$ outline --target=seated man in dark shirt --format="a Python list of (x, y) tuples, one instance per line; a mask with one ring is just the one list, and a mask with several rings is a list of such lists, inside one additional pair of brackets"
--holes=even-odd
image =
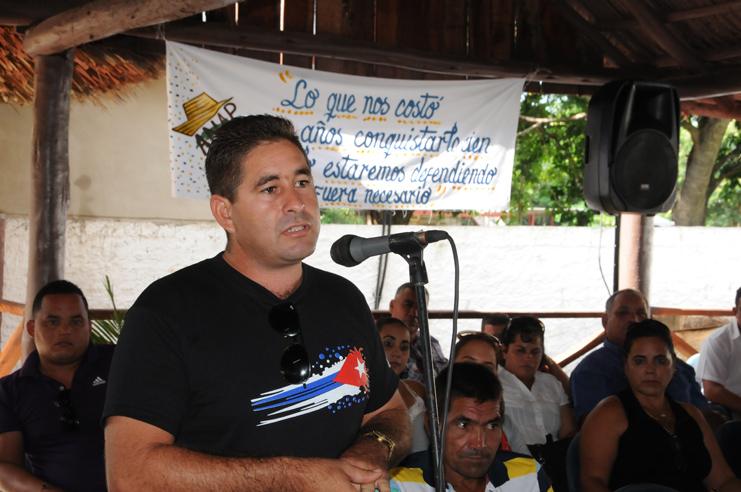
[[(69, 281), (59, 280), (47, 284), (37, 293), (32, 310), (33, 319), (27, 322), (27, 330), (35, 342), (36, 348), (17, 372), (0, 379), (0, 490), (9, 491), (33, 490), (104, 491), (106, 487), (103, 451), (104, 439), (100, 421), (106, 394), (108, 374), (114, 346), (93, 344), (90, 340), (91, 325), (87, 302), (81, 290)], [(27, 459), (28, 469), (23, 465)]]
[[(570, 378), (575, 414), (581, 424), (589, 413), (603, 399), (619, 392), (627, 387), (627, 380), (624, 372), (621, 352), (628, 326), (632, 323), (641, 321), (650, 317), (650, 310), (647, 299), (641, 292), (631, 289), (626, 289), (615, 292), (607, 301), (605, 312), (602, 316), (602, 324), (607, 336), (602, 347), (589, 353), (573, 371)], [(691, 404), (705, 413), (709, 411), (709, 401), (702, 395), (699, 385), (695, 380), (694, 369), (678, 358), (675, 374), (667, 389), (668, 393), (677, 401)]]

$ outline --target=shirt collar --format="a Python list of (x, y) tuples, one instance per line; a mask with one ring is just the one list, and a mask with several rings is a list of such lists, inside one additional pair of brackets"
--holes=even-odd
[(621, 348), (607, 339), (606, 337), (603, 344), (605, 348), (611, 351), (621, 355)]
[[(19, 371), (20, 377), (41, 377), (42, 375), (38, 368), (40, 360), (37, 350), (34, 350), (28, 357)], [(75, 372), (81, 374), (87, 372), (90, 368), (95, 360), (97, 360), (99, 356), (98, 351), (94, 343), (90, 339), (89, 344), (82, 361)]]

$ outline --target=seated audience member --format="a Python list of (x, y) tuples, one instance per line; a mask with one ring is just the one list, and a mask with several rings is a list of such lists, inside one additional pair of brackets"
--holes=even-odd
[(648, 483), (666, 486), (681, 492), (703, 492), (710, 490), (741, 491), (741, 481), (734, 477), (724, 458), (709, 426), (698, 409), (687, 403), (679, 403), (666, 391), (675, 370), (677, 361), (669, 329), (658, 321), (647, 319), (630, 325), (625, 337), (623, 361), (628, 387), (617, 394), (604, 399), (589, 415), (584, 423), (580, 439), (580, 456), (581, 492), (614, 491), (628, 485)]
[(499, 375), (502, 385), (508, 418), (512, 418), (534, 457), (543, 463), (556, 492), (568, 490), (566, 474), (566, 453), (571, 438), (577, 433), (577, 429), (567, 395), (558, 380), (553, 376), (538, 370), (541, 363), (544, 350), (544, 325), (536, 318), (523, 316), (513, 319), (505, 333), (503, 343), (504, 367), (500, 368)]
[[(497, 375), (499, 357), (501, 353), (499, 340), (495, 336), (480, 332), (462, 332), (458, 334), (459, 340), (456, 344), (454, 362), (464, 362), (481, 364)], [(503, 400), (501, 405), (502, 421), (502, 434), (501, 449), (513, 451), (530, 456), (530, 452), (511, 418), (507, 418)]]
[(741, 321), (741, 287), (736, 292), (733, 314), (735, 318), (732, 322), (712, 332), (701, 344), (699, 361), (697, 367), (697, 380), (702, 382), (705, 396), (712, 402), (727, 408), (736, 420), (741, 419), (741, 362), (741, 333), (738, 326)]
[[(571, 387), (575, 414), (581, 423), (588, 413), (604, 398), (617, 393), (627, 387), (627, 381), (624, 372), (621, 351), (628, 326), (632, 323), (648, 319), (650, 314), (648, 302), (641, 292), (631, 289), (625, 289), (616, 292), (607, 299), (605, 312), (602, 316), (602, 325), (606, 333), (606, 338), (602, 347), (589, 353), (571, 373)], [(677, 401), (689, 403), (705, 412), (710, 402), (702, 395), (693, 368), (678, 358), (676, 364), (677, 372), (668, 387), (669, 394)]]
[(510, 319), (508, 315), (501, 313), (493, 313), (483, 317), (481, 327), (481, 331), (496, 337), (501, 341), (503, 334), (509, 323)]
[[(405, 322), (411, 331), (410, 355), (407, 368), (402, 373), (400, 377), (404, 379), (410, 379), (424, 382), (423, 365), (423, 354), (418, 330), (419, 330), (416, 293), (415, 288), (411, 283), (404, 283), (397, 289), (394, 299), (390, 301), (389, 308), (392, 317), (400, 319)], [(437, 340), (430, 335), (432, 361), (435, 375), (446, 366), (448, 362)], [(426, 301), (429, 301), (429, 294), (425, 288)]]
[[(394, 372), (399, 376), (406, 367), (409, 356), (410, 344), (410, 330), (404, 322), (396, 318), (383, 318), (377, 321), (379, 332), (387, 359)], [(426, 449), (428, 445), (428, 440), (424, 425), (424, 415), (426, 408), (424, 397), (425, 393), (425, 387), (421, 382), (412, 380), (399, 380), (399, 392), (409, 411), (409, 415), (412, 426), (412, 436), (411, 453)]]
[[(448, 485), (445, 489), (450, 491), (493, 492), (527, 491), (544, 492), (551, 490), (543, 468), (531, 457), (498, 449), (501, 436), (501, 413), (500, 409), (502, 390), (496, 375), (479, 364), (454, 363), (443, 454), (443, 474)], [(390, 473), (390, 491), (405, 492), (426, 492), (435, 490), (432, 461), (433, 451), (429, 449), (409, 456), (402, 467), (392, 469)], [(436, 384), (438, 411), (442, 417), (444, 408), (446, 380), (449, 369), (444, 369), (437, 378)]]
[(0, 490), (12, 492), (29, 490), (60, 491), (106, 491), (104, 462), (104, 435), (100, 422), (106, 393), (108, 374), (114, 349), (114, 345), (94, 345), (90, 340), (91, 324), (86, 297), (77, 286), (65, 280), (58, 280), (47, 284), (38, 291), (32, 306), (32, 319), (27, 322), (27, 331), (37, 346), (19, 370), (0, 380)]
[[(504, 332), (509, 324), (510, 320), (508, 315), (500, 313), (494, 313), (483, 317), (481, 331), (494, 336), (499, 340), (503, 339)], [(569, 377), (557, 363), (545, 354), (543, 354), (543, 361), (539, 369), (544, 372), (549, 373), (556, 377), (562, 385), (567, 395), (571, 398), (571, 393)], [(501, 351), (497, 355), (501, 360)]]

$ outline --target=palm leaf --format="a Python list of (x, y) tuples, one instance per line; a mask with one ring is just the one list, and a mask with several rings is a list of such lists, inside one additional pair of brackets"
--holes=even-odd
[(94, 344), (116, 344), (124, 322), (126, 311), (118, 311), (116, 308), (112, 287), (108, 276), (106, 276), (104, 285), (113, 305), (113, 315), (111, 319), (96, 319), (92, 321), (93, 327), (91, 333), (91, 338)]

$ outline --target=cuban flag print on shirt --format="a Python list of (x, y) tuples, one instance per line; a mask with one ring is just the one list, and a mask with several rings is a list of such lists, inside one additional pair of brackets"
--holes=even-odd
[(252, 400), (252, 407), (255, 412), (266, 412), (259, 425), (268, 425), (326, 408), (334, 413), (348, 407), (366, 400), (370, 391), (369, 378), (362, 349), (340, 346), (333, 350), (327, 348), (326, 353), (320, 354), (318, 362), (314, 366), (311, 376), (305, 385), (292, 384), (261, 394), (260, 397)]

